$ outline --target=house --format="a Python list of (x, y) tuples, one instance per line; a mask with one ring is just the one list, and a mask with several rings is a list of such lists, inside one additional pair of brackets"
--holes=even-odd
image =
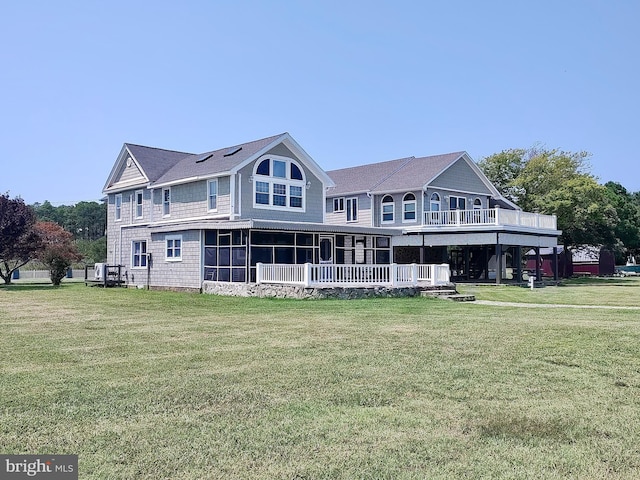
[(308, 268), (306, 280), (323, 278), (332, 284), (357, 280), (360, 284), (393, 283), (403, 276), (417, 276), (406, 265), (446, 265), (455, 281), (501, 281), (522, 279), (522, 248), (556, 247), (557, 230), (555, 217), (523, 212), (503, 198), (464, 151), (429, 157), (411, 157), (325, 172), (288, 133), (198, 154), (124, 144), (103, 188), (108, 200), (107, 238), (108, 262), (126, 266), (128, 284), (163, 288), (201, 290), (207, 283), (248, 284), (266, 281), (271, 277), (288, 265)]

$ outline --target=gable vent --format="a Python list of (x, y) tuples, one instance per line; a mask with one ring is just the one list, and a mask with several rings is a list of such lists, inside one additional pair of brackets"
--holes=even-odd
[(242, 148), (241, 146), (236, 146), (228, 149), (223, 155), (225, 157), (231, 156), (243, 149)]

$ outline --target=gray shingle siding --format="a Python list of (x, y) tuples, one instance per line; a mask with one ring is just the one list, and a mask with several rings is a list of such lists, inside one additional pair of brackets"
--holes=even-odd
[(478, 176), (474, 170), (463, 159), (459, 159), (436, 178), (429, 183), (429, 187), (440, 188), (457, 191), (478, 193), (483, 194), (490, 195), (491, 191)]
[[(325, 203), (326, 215), (325, 223), (332, 225), (337, 225), (346, 224), (350, 225), (371, 226), (372, 216), (372, 199), (365, 193), (353, 195), (336, 196), (327, 198)], [(358, 214), (357, 221), (353, 221), (347, 222), (347, 200), (351, 198), (357, 198), (358, 206)], [(342, 212), (334, 212), (333, 210), (334, 198), (344, 198), (344, 204), (345, 210)]]
[[(242, 219), (263, 219), (283, 221), (314, 222), (323, 222), (323, 200), (324, 188), (322, 182), (296, 157), (283, 145), (278, 145), (264, 156), (240, 169), (239, 174), (239, 189)], [(251, 181), (256, 163), (266, 158), (269, 154), (273, 155), (284, 156), (293, 160), (302, 168), (305, 180), (310, 186), (304, 189), (305, 201), (305, 211), (299, 211), (290, 209), (284, 210), (254, 207), (254, 186), (255, 178)]]

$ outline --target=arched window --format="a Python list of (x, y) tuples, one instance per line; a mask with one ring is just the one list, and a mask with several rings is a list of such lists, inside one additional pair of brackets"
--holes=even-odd
[(381, 211), (382, 219), (382, 223), (394, 223), (394, 218), (395, 204), (392, 195), (385, 195), (382, 199), (382, 207)]
[(441, 202), (440, 197), (438, 193), (433, 193), (430, 198), (430, 210), (433, 211), (440, 211), (441, 207)]
[(482, 203), (480, 199), (478, 198), (477, 197), (474, 201), (473, 205), (473, 209), (476, 210), (482, 209)]
[(403, 198), (403, 222), (415, 222), (417, 218), (417, 204), (415, 195), (412, 193), (407, 193)]
[(289, 209), (299, 211), (305, 211), (305, 194), (306, 188), (303, 170), (298, 164), (289, 158), (276, 156), (258, 159), (254, 171), (253, 179), (254, 191), (254, 207), (261, 208)]

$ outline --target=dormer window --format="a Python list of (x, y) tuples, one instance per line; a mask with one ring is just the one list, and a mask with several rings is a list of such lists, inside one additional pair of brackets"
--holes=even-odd
[(282, 209), (298, 211), (304, 211), (305, 205), (304, 193), (306, 189), (304, 174), (302, 168), (294, 161), (285, 157), (271, 156), (257, 160), (253, 178), (254, 190), (254, 207), (259, 208)]

